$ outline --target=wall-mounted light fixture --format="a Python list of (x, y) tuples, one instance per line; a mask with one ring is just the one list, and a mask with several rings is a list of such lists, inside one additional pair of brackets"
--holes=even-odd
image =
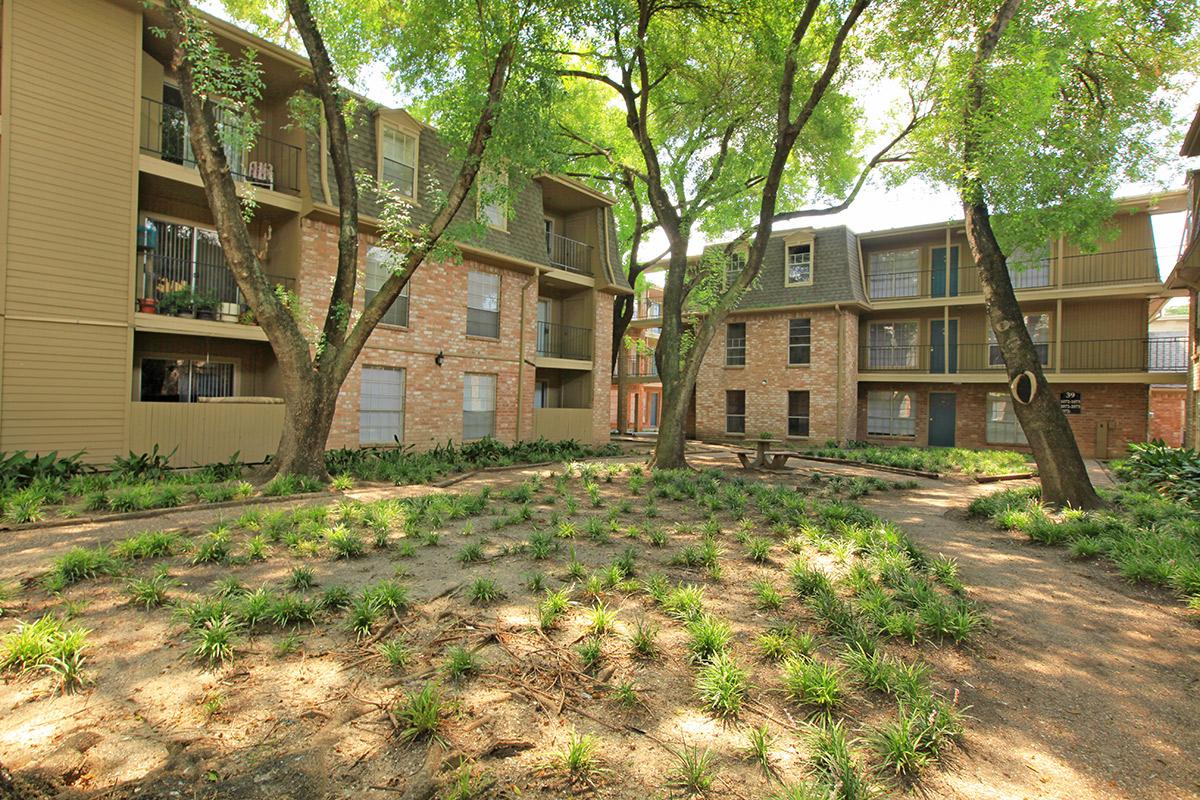
[(438, 367), (442, 366), (445, 360), (444, 351), (439, 351), (435, 357), (435, 363)]

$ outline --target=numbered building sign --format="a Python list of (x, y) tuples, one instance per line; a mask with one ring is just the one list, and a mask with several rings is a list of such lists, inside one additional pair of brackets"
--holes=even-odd
[(1066, 391), (1060, 393), (1060, 407), (1064, 414), (1075, 415), (1081, 414), (1082, 408), (1082, 393), (1077, 391)]

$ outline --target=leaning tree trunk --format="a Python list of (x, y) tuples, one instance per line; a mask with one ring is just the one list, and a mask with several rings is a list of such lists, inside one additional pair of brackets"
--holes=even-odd
[(309, 384), (291, 387), (286, 393), (287, 401), (283, 427), (278, 447), (263, 477), (290, 474), (307, 475), (323, 481), (328, 480), (325, 456), (325, 447), (336, 409), (338, 386), (328, 387), (315, 374)]
[(664, 378), (663, 385), (663, 399), (655, 445), (650, 465), (657, 469), (675, 469), (688, 467), (685, 455), (685, 428), (688, 404), (685, 397), (688, 391), (682, 385), (682, 375), (670, 383)]
[(1068, 506), (1089, 509), (1104, 505), (1092, 486), (1076, 440), (1067, 421), (1046, 380), (1042, 366), (1014, 292), (1004, 256), (995, 238), (986, 204), (978, 202), (964, 204), (967, 238), (979, 270), (988, 319), (1004, 359), (1010, 381), (1026, 371), (1035, 376), (1036, 392), (1030, 404), (1014, 403), (1016, 415), (1032, 450), (1041, 477), (1043, 501), (1057, 507)]

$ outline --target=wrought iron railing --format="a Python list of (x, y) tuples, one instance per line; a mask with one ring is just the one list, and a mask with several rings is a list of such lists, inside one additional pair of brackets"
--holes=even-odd
[[(635, 355), (627, 354), (623, 357), (626, 371), (625, 373), (628, 378), (650, 378), (659, 377), (654, 353), (640, 353)], [(614, 368), (613, 373), (615, 379), (618, 374), (618, 369)]]
[[(1148, 338), (1142, 337), (1100, 340), (1065, 340), (1060, 343), (1048, 342), (1034, 344), (1047, 372), (1145, 372), (1182, 373), (1187, 371), (1187, 336), (1175, 336)], [(997, 343), (961, 343), (950, 349), (948, 355), (943, 347), (926, 344), (914, 345), (865, 345), (860, 347), (859, 372), (926, 372), (934, 374), (982, 372), (996, 372), (998, 381), (1004, 378), (1004, 362)]]
[(660, 319), (662, 316), (662, 303), (658, 300), (653, 300), (643, 297), (637, 297), (635, 300), (633, 319), (638, 320), (643, 320)]
[[(1092, 285), (1153, 282), (1159, 279), (1155, 248), (1135, 249), (1084, 254), (1060, 258), (1050, 257), (1018, 263), (1010, 262), (1009, 272), (1015, 291), (1057, 288), (1061, 271), (1062, 287), (1078, 287)], [(976, 295), (982, 292), (976, 265), (968, 265), (947, 269), (920, 269), (871, 273), (866, 276), (868, 297), (873, 300), (950, 297)]]
[(587, 275), (592, 275), (591, 254), (591, 245), (555, 233), (546, 233), (546, 240), (549, 264), (570, 271)]
[[(146, 312), (175, 316), (188, 316), (228, 322), (253, 322), (252, 315), (247, 316), (250, 309), (227, 266), (223, 260), (199, 260), (148, 253), (142, 270), (138, 290), (139, 309)], [(295, 283), (293, 278), (267, 274), (272, 284), (290, 291), (294, 289)]]
[(590, 360), (592, 356), (592, 329), (537, 321), (537, 353), (541, 356), (578, 360)]
[[(217, 121), (230, 171), (235, 179), (289, 194), (299, 194), (301, 189), (302, 163), (302, 150), (297, 146), (260, 135), (252, 137), (235, 119), (232, 113), (217, 107)], [(182, 109), (143, 96), (141, 104), (140, 150), (163, 160), (191, 167), (196, 164), (188, 133), (186, 118)]]

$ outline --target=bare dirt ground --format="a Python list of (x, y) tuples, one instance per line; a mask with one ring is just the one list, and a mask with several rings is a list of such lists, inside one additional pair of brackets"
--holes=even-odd
[[(46, 678), (8, 678), (0, 686), (0, 762), (25, 781), (22, 796), (78, 798), (409, 798), (433, 796), (423, 777), (452, 756), (467, 756), (498, 780), (488, 797), (654, 798), (672, 796), (667, 776), (677, 763), (662, 745), (700, 744), (720, 753), (720, 775), (711, 797), (767, 798), (773, 787), (743, 756), (745, 727), (766, 723), (779, 735), (775, 764), (790, 779), (805, 772), (799, 713), (777, 696), (778, 672), (753, 655), (751, 640), (773, 617), (754, 609), (749, 582), (764, 576), (786, 590), (787, 553), (778, 547), (767, 565), (754, 565), (729, 541), (720, 584), (666, 562), (690, 537), (673, 537), (662, 550), (615, 535), (609, 543), (573, 539), (546, 562), (505, 553), (530, 535), (524, 526), (491, 531), (484, 517), (467, 533), (461, 520), (448, 523), (438, 546), (421, 547), (413, 558), (303, 559), (285, 554), (281, 544), (267, 561), (232, 568), (207, 564), (171, 570), (183, 582), (171, 594), (180, 600), (200, 597), (220, 578), (234, 573), (248, 587), (283, 584), (296, 563), (315, 567), (318, 591), (330, 585), (362, 586), (400, 573), (418, 605), (387, 633), (407, 637), (414, 657), (408, 670), (393, 669), (339, 625), (303, 626), (297, 651), (280, 657), (273, 651), (286, 632), (271, 630), (244, 641), (233, 664), (215, 671), (191, 659), (181, 625), (167, 610), (143, 611), (130, 605), (115, 578), (88, 582), (66, 592), (77, 623), (91, 630), (90, 687), (76, 695), (56, 696)], [(958, 690), (970, 716), (962, 746), (912, 788), (889, 787), (887, 796), (946, 798), (1200, 798), (1200, 647), (1195, 622), (1168, 597), (1131, 587), (1105, 569), (966, 519), (961, 511), (974, 496), (997, 489), (959, 481), (918, 481), (915, 490), (883, 492), (857, 501), (899, 524), (927, 553), (955, 557), (971, 597), (985, 602), (993, 627), (969, 647), (888, 645), (889, 651), (930, 661), (940, 691)], [(618, 636), (606, 638), (603, 682), (636, 679), (646, 706), (624, 711), (603, 688), (574, 677), (570, 693), (543, 685), (545, 695), (486, 675), (519, 676), (532, 664), (572, 653), (587, 621), (580, 607), (544, 642), (530, 632), (535, 596), (522, 586), (529, 572), (545, 571), (552, 589), (570, 583), (564, 569), (568, 544), (590, 569), (602, 569), (631, 544), (637, 544), (639, 576), (654, 570), (707, 585), (707, 605), (735, 627), (735, 652), (762, 691), (737, 724), (718, 722), (697, 707), (692, 669), (683, 658), (684, 632), (637, 594), (607, 593), (623, 635), (642, 617), (661, 623), (662, 659), (650, 663), (631, 660)], [(31, 581), (70, 546), (109, 542), (154, 528), (180, 528), (190, 535), (237, 514), (227, 509), (81, 527), (9, 533), (0, 545), (0, 581)], [(445, 731), (450, 747), (401, 745), (382, 706), (433, 676), (447, 645), (478, 647), (485, 675), (446, 685), (457, 707)], [(574, 731), (595, 733), (607, 771), (594, 787), (567, 784), (547, 763)], [(65, 603), (35, 588), (25, 590), (0, 621), (0, 633)], [(859, 725), (880, 724), (895, 712), (857, 690), (845, 713)], [(462, 587), (480, 575), (495, 579), (507, 596), (491, 606), (468, 605)], [(670, 528), (675, 522), (703, 520), (702, 512), (659, 500), (662, 518), (624, 520)], [(512, 486), (528, 477), (521, 471), (472, 477), (449, 491)], [(486, 560), (465, 567), (454, 558), (464, 543), (486, 539)], [(710, 451), (695, 458), (696, 465), (729, 467), (732, 458)], [(792, 603), (784, 616), (808, 628), (814, 621)], [(364, 498), (431, 491), (412, 489), (362, 492)], [(804, 469), (770, 480), (805, 485)], [(872, 473), (815, 463), (822, 472)], [(581, 519), (595, 513), (580, 492)], [(601, 483), (610, 504), (618, 496)]]

